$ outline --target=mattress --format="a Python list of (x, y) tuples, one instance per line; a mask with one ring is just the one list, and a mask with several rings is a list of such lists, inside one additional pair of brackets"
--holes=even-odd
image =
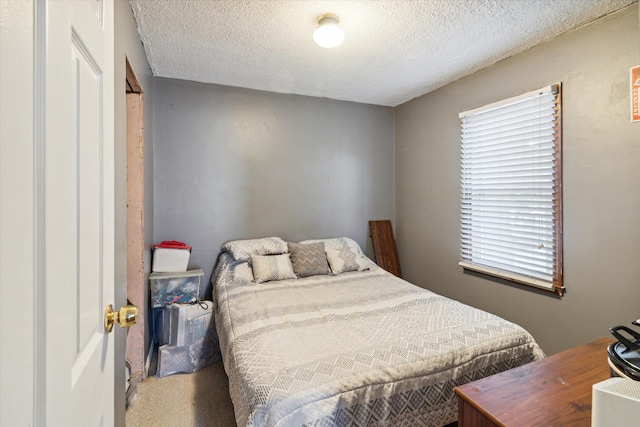
[(238, 426), (441, 426), (457, 420), (457, 403), (453, 387), (543, 358), (544, 354), (530, 334), (520, 326), (494, 315), (431, 292), (396, 277), (378, 267), (369, 260), (369, 270), (260, 283), (252, 282), (248, 262), (237, 260), (222, 252), (212, 279), (216, 327)]

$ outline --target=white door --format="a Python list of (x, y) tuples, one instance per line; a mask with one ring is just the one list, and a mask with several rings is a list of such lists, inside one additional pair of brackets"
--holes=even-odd
[(44, 257), (45, 297), (45, 401), (46, 424), (52, 426), (110, 426), (114, 424), (114, 335), (105, 333), (103, 322), (105, 306), (114, 303), (114, 6), (111, 0), (49, 0), (45, 5), (46, 27), (44, 87), (45, 169)]

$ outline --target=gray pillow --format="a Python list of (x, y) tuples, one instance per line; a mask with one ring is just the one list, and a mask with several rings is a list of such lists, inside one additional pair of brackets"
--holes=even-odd
[(319, 243), (305, 244), (293, 243), (289, 242), (288, 247), (294, 272), (299, 278), (317, 275), (327, 275), (330, 271), (324, 248), (324, 243), (320, 242)]

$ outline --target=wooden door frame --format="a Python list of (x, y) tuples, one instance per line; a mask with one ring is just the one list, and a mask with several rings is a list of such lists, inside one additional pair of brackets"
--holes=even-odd
[(127, 59), (125, 59), (126, 65), (126, 133), (127, 207), (126, 224), (127, 292), (128, 303), (138, 306), (139, 314), (137, 323), (128, 329), (126, 337), (126, 359), (130, 377), (129, 384), (134, 386), (129, 388), (128, 396), (132, 394), (135, 389), (135, 384), (146, 377), (144, 352), (146, 313), (145, 292), (144, 257), (144, 140), (143, 136), (144, 118), (143, 106), (144, 96), (140, 85)]

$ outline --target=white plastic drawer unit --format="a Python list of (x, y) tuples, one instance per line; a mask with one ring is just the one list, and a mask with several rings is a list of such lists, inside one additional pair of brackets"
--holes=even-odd
[(204, 273), (202, 269), (197, 269), (184, 272), (160, 273), (151, 273), (149, 277), (150, 282), (151, 300), (151, 304), (153, 308), (163, 307), (170, 304), (183, 303), (192, 303), (198, 301), (200, 297), (200, 291), (202, 284)]

